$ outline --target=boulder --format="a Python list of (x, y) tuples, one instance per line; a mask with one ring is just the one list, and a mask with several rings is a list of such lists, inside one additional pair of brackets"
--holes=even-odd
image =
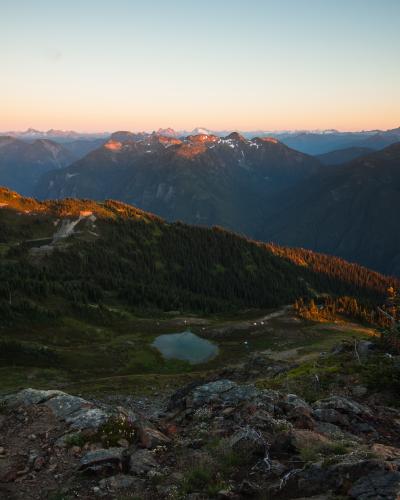
[(307, 447), (314, 447), (328, 445), (331, 441), (325, 436), (316, 432), (304, 429), (293, 429), (289, 434), (290, 444), (295, 450), (299, 451)]
[(396, 471), (379, 471), (371, 474), (365, 475), (357, 480), (353, 485), (349, 492), (350, 496), (358, 500), (376, 500), (374, 499), (396, 500), (400, 499), (400, 472)]
[(331, 397), (315, 402), (312, 406), (314, 410), (329, 409), (337, 410), (339, 412), (351, 414), (356, 415), (372, 415), (371, 410), (366, 406), (358, 403), (350, 398), (346, 398), (342, 396), (331, 396)]
[(116, 475), (102, 479), (99, 483), (100, 488), (103, 489), (113, 491), (130, 488), (131, 489), (135, 485), (137, 481), (134, 477), (128, 475), (120, 474)]
[(27, 406), (33, 405), (40, 404), (45, 402), (51, 398), (60, 395), (64, 395), (63, 391), (53, 390), (40, 390), (29, 388), (21, 390), (17, 393), (6, 396), (1, 400), (3, 404), (10, 407)]
[(234, 382), (226, 379), (223, 379), (196, 387), (189, 396), (187, 400), (188, 406), (199, 407), (211, 403), (222, 403), (234, 405), (244, 400), (251, 399), (254, 395), (258, 393), (257, 389), (253, 386), (240, 386)]
[(158, 446), (166, 445), (170, 443), (171, 439), (164, 434), (158, 430), (152, 427), (143, 424), (137, 427), (139, 444), (144, 448), (148, 449), (152, 449)]
[(294, 394), (286, 394), (284, 397), (284, 404), (289, 412), (295, 410), (303, 409), (309, 412), (313, 411), (312, 410), (311, 406), (301, 398)]
[(146, 449), (137, 450), (131, 454), (130, 459), (130, 471), (132, 474), (139, 475), (144, 474), (158, 467), (158, 465), (153, 455), (150, 451)]
[(121, 470), (129, 465), (129, 456), (127, 456), (124, 448), (116, 447), (105, 449), (99, 449), (87, 452), (80, 460), (79, 469), (86, 472), (93, 472), (97, 473), (102, 472), (109, 472), (113, 470)]
[(233, 451), (237, 452), (241, 456), (250, 459), (255, 456), (264, 456), (267, 450), (267, 444), (261, 433), (250, 427), (247, 427), (236, 432), (230, 437), (229, 444)]
[(357, 351), (359, 355), (361, 358), (365, 358), (369, 356), (376, 348), (377, 347), (375, 343), (370, 341), (362, 340), (360, 340), (357, 344)]
[(110, 418), (111, 414), (108, 412), (99, 408), (91, 408), (87, 409), (83, 409), (65, 418), (65, 421), (69, 424), (71, 429), (77, 430), (81, 430), (88, 429), (96, 430)]
[(227, 379), (222, 379), (193, 388), (195, 389), (186, 397), (186, 406), (190, 408), (196, 408), (204, 405), (213, 404), (217, 404), (223, 406), (236, 406), (244, 402), (257, 404), (263, 406), (271, 412), (274, 412), (274, 405), (279, 401), (280, 397), (278, 392), (270, 390), (259, 390), (253, 385), (239, 385), (234, 382)]
[(396, 460), (400, 459), (400, 449), (395, 447), (390, 446), (378, 443), (374, 443), (371, 447), (371, 452), (376, 456), (383, 460)]
[(325, 408), (317, 408), (313, 410), (313, 417), (322, 422), (325, 422), (333, 424), (337, 424), (346, 426), (349, 425), (349, 421), (346, 416), (335, 409)]
[(349, 439), (356, 441), (360, 439), (352, 434), (348, 432), (343, 431), (341, 428), (334, 424), (327, 422), (317, 422), (315, 426), (314, 431), (327, 436), (327, 437), (338, 440)]
[[(384, 472), (386, 467), (384, 462), (378, 460), (366, 459), (356, 454), (351, 454), (343, 457), (337, 462), (330, 465), (322, 463), (313, 463), (302, 469), (290, 474), (286, 481), (280, 484), (279, 488), (272, 489), (270, 492), (272, 498), (289, 498), (308, 497), (332, 491), (334, 494), (347, 496), (353, 485), (362, 477), (374, 474), (378, 472)], [(369, 500), (381, 498), (378, 496), (370, 496)], [(384, 498), (398, 498), (396, 497), (381, 497)]]
[(360, 397), (360, 398), (364, 396), (368, 393), (368, 389), (365, 386), (361, 385), (356, 385), (351, 388), (351, 393), (356, 397)]
[(93, 404), (90, 403), (82, 398), (63, 393), (55, 396), (45, 402), (45, 405), (49, 407), (56, 416), (57, 417), (64, 420), (69, 416), (74, 413), (78, 412), (79, 410), (92, 408)]

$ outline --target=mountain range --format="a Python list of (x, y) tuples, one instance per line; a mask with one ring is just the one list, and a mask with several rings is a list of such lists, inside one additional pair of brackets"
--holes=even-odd
[(348, 162), (352, 160), (366, 155), (373, 152), (374, 149), (366, 147), (350, 147), (348, 148), (340, 149), (332, 151), (322, 154), (315, 156), (319, 161), (325, 165), (339, 165)]
[[(326, 130), (289, 130), (285, 131), (273, 130), (236, 131), (248, 139), (255, 137), (272, 137), (277, 139), (292, 148), (307, 154), (318, 155), (330, 152), (334, 150), (356, 147), (364, 147), (376, 150), (381, 149), (395, 142), (400, 141), (400, 127), (387, 130), (367, 130), (351, 132), (332, 129)], [(106, 139), (110, 136), (110, 132), (94, 133), (52, 129), (45, 131), (30, 128), (24, 131), (6, 131), (2, 135), (10, 136), (29, 141), (40, 138), (52, 140), (56, 142), (86, 141)], [(191, 135), (215, 135), (222, 137), (229, 135), (233, 130), (214, 130), (203, 127), (197, 127), (190, 131), (186, 130), (178, 130), (168, 127), (152, 131), (158, 135), (181, 138)], [(144, 136), (151, 135), (151, 132), (142, 132), (136, 133)]]
[(17, 190), (24, 194), (31, 195), (34, 188), (38, 180), (42, 174), (50, 170), (58, 169), (66, 166), (72, 162), (76, 157), (68, 150), (60, 144), (44, 139), (37, 139), (32, 142), (28, 142), (9, 136), (2, 136), (0, 139), (0, 185), (4, 185)]
[(0, 184), (16, 189), (25, 195), (46, 198), (80, 197), (101, 200), (111, 198), (133, 204), (142, 209), (153, 212), (170, 221), (181, 220), (188, 223), (210, 226), (219, 225), (260, 240), (303, 247), (340, 256), (389, 274), (400, 274), (397, 212), (400, 156), (398, 142), (377, 152), (374, 148), (396, 139), (399, 130), (346, 133), (330, 131), (297, 134), (288, 132), (283, 140), (308, 141), (308, 146), (326, 141), (333, 145), (338, 139), (348, 141), (350, 134), (354, 140), (370, 146), (352, 146), (313, 156), (296, 151), (274, 137), (254, 137), (250, 139), (236, 132), (222, 137), (208, 133), (193, 134), (183, 137), (171, 129), (161, 129), (154, 133), (119, 131), (108, 137), (89, 137), (60, 142), (44, 139), (24, 140), (8, 136), (0, 137)]
[(249, 140), (235, 132), (223, 138), (213, 135), (199, 134), (181, 139), (154, 134), (147, 136), (125, 132), (114, 133), (108, 142), (82, 159), (62, 170), (50, 172), (42, 177), (36, 191), (38, 198), (55, 198), (74, 197), (101, 200), (107, 198), (118, 199), (155, 213), (169, 220), (182, 220), (188, 223), (211, 225), (217, 224), (250, 235), (255, 232), (269, 197), (283, 189), (309, 177), (320, 168), (319, 162), (312, 157), (293, 150), (273, 138), (256, 138)]
[(264, 239), (276, 241), (281, 244), (306, 247), (318, 251), (341, 256), (379, 270), (385, 273), (400, 275), (400, 224), (399, 220), (400, 206), (400, 143), (396, 143), (380, 151), (361, 157), (341, 166), (322, 170), (308, 182), (302, 182), (283, 193), (270, 206), (269, 212), (257, 236)]
[(59, 142), (66, 142), (78, 140), (89, 140), (105, 138), (111, 135), (107, 132), (101, 133), (94, 133), (78, 132), (71, 130), (66, 130), (50, 129), (46, 131), (34, 129), (35, 128), (29, 128), (22, 131), (8, 131), (3, 133), (2, 135), (6, 135), (24, 140), (31, 141), (37, 139), (47, 139)]

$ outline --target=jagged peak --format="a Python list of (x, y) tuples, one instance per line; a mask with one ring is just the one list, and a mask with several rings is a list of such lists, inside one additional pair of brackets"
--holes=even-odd
[(245, 138), (242, 135), (235, 131), (235, 132), (230, 133), (229, 135), (223, 138), (223, 139), (228, 140), (233, 140), (243, 142), (247, 142)]
[(179, 139), (175, 137), (170, 136), (160, 135), (154, 132), (151, 135), (151, 137), (152, 141), (157, 142), (161, 144), (167, 145), (182, 144), (182, 140)]
[(170, 127), (166, 127), (168, 128), (159, 128), (156, 133), (157, 135), (169, 137), (178, 137), (178, 133), (172, 128)]
[(279, 140), (273, 137), (267, 136), (269, 137), (256, 137), (251, 140), (254, 141), (255, 141), (263, 143), (278, 144), (282, 144)]
[(120, 151), (122, 148), (122, 143), (119, 141), (112, 139), (111, 139), (106, 143), (105, 143), (103, 147), (108, 150), (113, 151)]
[(191, 142), (195, 143), (199, 143), (215, 142), (219, 140), (219, 137), (215, 135), (209, 134), (197, 134), (195, 135), (188, 135), (186, 139)]

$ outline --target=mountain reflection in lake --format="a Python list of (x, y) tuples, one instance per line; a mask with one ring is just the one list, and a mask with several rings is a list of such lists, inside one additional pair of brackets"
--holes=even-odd
[(177, 359), (187, 361), (192, 364), (196, 364), (208, 361), (217, 355), (219, 350), (217, 346), (211, 342), (198, 336), (190, 331), (184, 331), (186, 332), (171, 334), (166, 334), (158, 336), (155, 340), (152, 345), (157, 348), (166, 359)]

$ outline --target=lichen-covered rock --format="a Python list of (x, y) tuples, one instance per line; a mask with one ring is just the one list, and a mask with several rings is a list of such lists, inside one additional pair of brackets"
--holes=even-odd
[(226, 406), (236, 406), (244, 402), (252, 402), (269, 407), (270, 412), (274, 410), (274, 404), (278, 402), (280, 398), (279, 394), (275, 391), (270, 391), (257, 389), (254, 385), (239, 385), (232, 381), (225, 379), (219, 380), (195, 387), (191, 393), (186, 397), (186, 406), (194, 408), (208, 404), (218, 404)]
[(65, 420), (70, 415), (79, 411), (79, 410), (92, 408), (94, 404), (92, 404), (80, 397), (74, 396), (67, 394), (63, 393), (55, 396), (45, 402), (46, 406), (48, 406), (58, 418)]
[(229, 445), (232, 449), (243, 457), (250, 459), (255, 456), (264, 456), (267, 449), (267, 444), (264, 438), (261, 433), (254, 429), (250, 427), (245, 427), (247, 428), (241, 429), (232, 435), (229, 441)]
[(47, 406), (57, 418), (66, 422), (74, 430), (80, 430), (89, 429), (96, 430), (101, 425), (106, 422), (112, 413), (104, 409), (97, 407), (92, 403), (80, 397), (70, 395), (64, 392), (56, 390), (47, 390), (25, 389), (14, 394), (4, 397), (2, 401), (4, 405), (11, 408), (15, 408), (20, 406), (43, 405)]
[(110, 417), (112, 414), (100, 408), (90, 408), (88, 409), (83, 409), (65, 418), (65, 421), (69, 424), (71, 429), (78, 430), (90, 429), (95, 430), (105, 423)]
[(17, 393), (6, 396), (2, 399), (3, 404), (9, 407), (28, 406), (43, 403), (56, 396), (66, 394), (61, 391), (55, 390), (40, 390), (29, 388), (21, 390)]
[(345, 397), (341, 396), (331, 396), (331, 397), (315, 402), (312, 406), (314, 410), (321, 410), (331, 409), (336, 410), (340, 412), (357, 415), (371, 415), (372, 413), (370, 409), (366, 406), (360, 404), (355, 401)]

